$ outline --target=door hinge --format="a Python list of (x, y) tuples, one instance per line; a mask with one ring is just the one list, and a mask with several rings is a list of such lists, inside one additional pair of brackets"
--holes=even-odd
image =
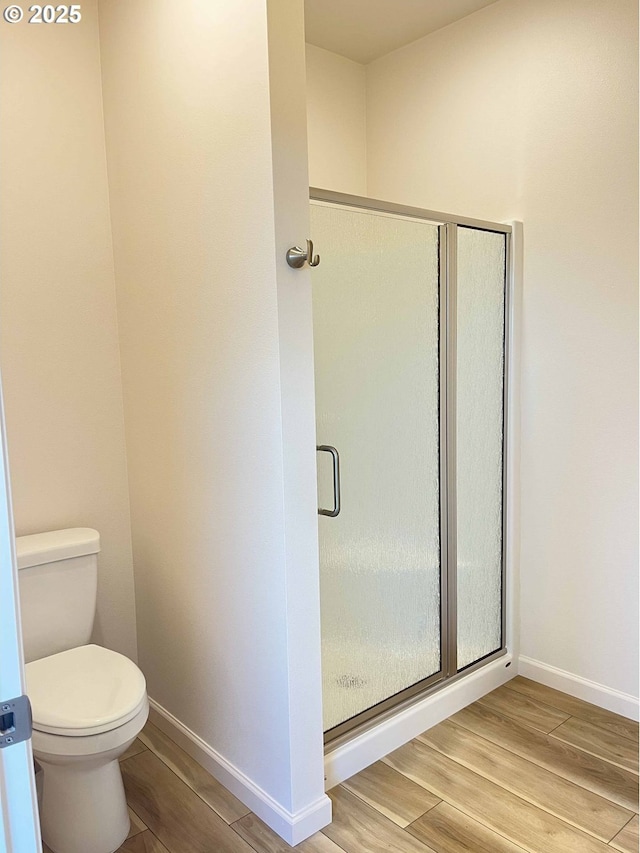
[(0, 749), (11, 746), (29, 739), (32, 734), (32, 715), (30, 702), (26, 694), (12, 699), (0, 701)]

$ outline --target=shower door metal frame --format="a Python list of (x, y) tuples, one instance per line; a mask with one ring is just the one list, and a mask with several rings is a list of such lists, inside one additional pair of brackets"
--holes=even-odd
[[(440, 667), (438, 671), (324, 732), (325, 745), (332, 748), (402, 710), (507, 653), (506, 642), (507, 466), (507, 442), (508, 416), (511, 278), (511, 225), (459, 216), (310, 187), (310, 200), (406, 218), (415, 218), (438, 227), (439, 373), (440, 543)], [(501, 647), (459, 671), (457, 667), (457, 572), (456, 485), (456, 343), (457, 265), (457, 230), (458, 226), (505, 234), (502, 458), (502, 541), (501, 564)]]

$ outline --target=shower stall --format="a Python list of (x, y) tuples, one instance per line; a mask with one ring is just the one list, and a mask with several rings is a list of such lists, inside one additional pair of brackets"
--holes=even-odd
[(510, 227), (319, 190), (311, 190), (311, 232), (322, 261), (312, 272), (316, 392), (324, 730), (329, 743), (401, 705), (443, 685), (505, 653), (505, 467)]

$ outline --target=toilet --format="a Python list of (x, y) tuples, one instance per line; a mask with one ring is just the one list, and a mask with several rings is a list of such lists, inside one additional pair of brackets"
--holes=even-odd
[(122, 655), (89, 642), (94, 622), (97, 586), (97, 565), (100, 542), (98, 531), (87, 528), (76, 528), (20, 537), (16, 539), (27, 690), (33, 713), (33, 754), (43, 773), (40, 813), (43, 841), (56, 853), (114, 853), (129, 833), (129, 819), (118, 759), (132, 743), (149, 717), (145, 678), (134, 662)]

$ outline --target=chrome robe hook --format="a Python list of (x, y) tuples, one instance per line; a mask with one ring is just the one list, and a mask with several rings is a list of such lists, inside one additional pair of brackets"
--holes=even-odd
[(287, 252), (286, 259), (289, 266), (296, 269), (302, 268), (306, 262), (311, 267), (315, 267), (320, 263), (320, 259), (319, 255), (313, 255), (313, 242), (307, 238), (307, 246), (306, 250), (296, 246), (290, 248)]

